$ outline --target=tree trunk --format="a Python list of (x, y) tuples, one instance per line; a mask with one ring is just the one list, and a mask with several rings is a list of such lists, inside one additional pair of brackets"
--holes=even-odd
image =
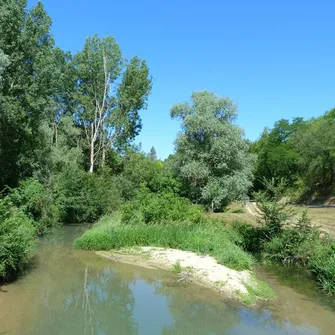
[(104, 147), (102, 150), (102, 156), (101, 167), (104, 168), (105, 166), (106, 151), (106, 150)]
[(90, 167), (89, 172), (92, 173), (93, 173), (94, 167), (94, 142), (92, 138), (91, 142), (90, 153)]
[(105, 137), (103, 133), (102, 144), (102, 154), (101, 167), (104, 168), (105, 166), (106, 152), (105, 141)]

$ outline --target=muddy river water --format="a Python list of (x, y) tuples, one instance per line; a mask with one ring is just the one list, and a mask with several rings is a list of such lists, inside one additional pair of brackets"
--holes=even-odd
[(0, 335), (75, 335), (79, 334), (116, 335), (141, 334), (145, 335), (158, 334), (193, 334), (270, 335), (274, 334), (335, 335), (335, 305), (332, 299), (315, 289), (314, 282), (301, 272), (282, 268), (261, 268), (257, 270), (258, 277), (268, 282), (276, 292), (278, 297), (275, 301), (256, 308), (248, 308), (237, 303), (226, 301), (215, 292), (197, 285), (179, 282), (176, 274), (160, 270), (150, 270), (134, 266), (111, 262), (97, 256), (92, 252), (77, 251), (72, 249), (72, 240), (84, 230), (84, 226), (65, 226), (57, 230), (49, 237), (41, 241), (33, 268), (18, 280), (0, 288)]

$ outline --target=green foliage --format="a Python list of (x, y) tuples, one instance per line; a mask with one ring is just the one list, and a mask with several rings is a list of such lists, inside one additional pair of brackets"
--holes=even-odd
[(274, 127), (271, 129), (265, 129), (258, 140), (251, 146), (251, 151), (257, 155), (256, 169), (255, 174), (255, 182), (254, 189), (257, 190), (265, 188), (262, 182), (264, 178), (269, 180), (273, 178), (279, 179), (286, 178), (288, 186), (293, 185), (297, 177), (297, 174), (299, 167), (298, 163), (299, 159), (299, 153), (295, 150), (294, 139), (299, 128), (302, 126), (303, 122), (302, 118), (294, 118), (291, 124), (288, 120), (282, 119), (275, 123)]
[(0, 162), (0, 190), (6, 185), (12, 187), (17, 186), (19, 178), (30, 177), (39, 165), (38, 160), (35, 153), (43, 148), (44, 142), (40, 141), (39, 130), (40, 124), (45, 121), (49, 121), (51, 111), (55, 109), (55, 99), (59, 97), (62, 92), (59, 88), (62, 83), (60, 79), (59, 68), (56, 62), (56, 54), (53, 37), (50, 33), (51, 19), (44, 10), (42, 3), (38, 2), (36, 6), (25, 10), (26, 1), (19, 1), (9, 0), (1, 4), (0, 19), (0, 48), (8, 58), (9, 62), (2, 72), (2, 82), (0, 86)]
[(212, 93), (205, 91), (192, 93), (192, 103), (177, 104), (171, 108), (171, 117), (180, 119), (182, 123), (182, 131), (178, 136), (176, 142), (176, 154), (173, 159), (175, 160), (174, 166), (184, 185), (185, 194), (195, 203), (203, 203), (213, 211), (220, 209), (232, 201), (246, 199), (248, 190), (251, 186), (253, 161), (253, 156), (248, 153), (248, 145), (243, 139), (243, 131), (232, 123), (237, 114), (236, 106), (230, 99), (219, 97)]
[(290, 228), (285, 230), (281, 236), (278, 236), (264, 245), (264, 249), (263, 256), (274, 260), (278, 260), (282, 262), (306, 267), (314, 273), (317, 281), (323, 289), (330, 293), (335, 293), (335, 244), (327, 238), (320, 238), (320, 233), (316, 228), (302, 232), (297, 229)]
[(323, 289), (331, 293), (335, 293), (335, 244), (333, 241), (332, 244), (318, 247), (314, 255), (311, 259), (308, 265), (309, 269), (315, 274), (318, 281)]
[(257, 155), (254, 190), (264, 189), (262, 182), (263, 178), (269, 179), (273, 178), (278, 179), (285, 178), (290, 195), (299, 201), (308, 201), (322, 199), (332, 194), (335, 187), (335, 125), (334, 110), (332, 110), (320, 117), (305, 121), (301, 118), (294, 118), (292, 122), (283, 119), (276, 122), (272, 129), (265, 129), (259, 140), (252, 144), (251, 151)]
[(270, 240), (276, 236), (281, 234), (283, 226), (287, 224), (289, 219), (293, 217), (293, 212), (291, 207), (285, 202), (280, 202), (282, 195), (282, 191), (284, 187), (284, 183), (282, 179), (278, 184), (274, 179), (267, 181), (269, 180), (264, 179), (264, 184), (266, 189), (254, 194), (259, 211), (260, 217), (259, 222), (262, 226), (263, 235), (266, 240)]
[(26, 215), (15, 208), (7, 201), (0, 199), (0, 279), (7, 279), (24, 268), (27, 264), (30, 258), (35, 239), (35, 229), (31, 220)]
[(137, 197), (134, 201), (126, 203), (122, 208), (122, 222), (128, 224), (133, 223), (138, 224), (142, 222), (146, 224), (163, 223), (168, 223), (172, 221), (186, 221), (196, 223), (200, 222), (203, 217), (203, 213), (200, 207), (191, 205), (188, 199), (182, 198), (175, 194), (170, 192), (166, 192), (152, 193), (144, 188), (139, 193)]
[(335, 119), (328, 117), (320, 117), (320, 118), (306, 122), (305, 126), (301, 128), (296, 137), (295, 146), (299, 153), (299, 161), (301, 168), (301, 175), (308, 190), (306, 195), (310, 197), (314, 195), (319, 196), (330, 194), (333, 190), (335, 182)]
[(171, 192), (179, 193), (180, 185), (177, 181), (172, 175), (170, 171), (166, 168), (165, 164), (158, 160), (152, 161), (151, 157), (146, 157), (146, 155), (142, 153), (131, 150), (127, 150), (123, 160), (123, 169), (122, 176), (132, 183), (134, 189), (138, 188), (142, 185), (147, 187), (150, 191), (155, 192), (163, 191), (165, 190)]
[(292, 263), (306, 265), (311, 256), (314, 251), (316, 245), (321, 241), (319, 238), (320, 232), (311, 225), (311, 221), (308, 216), (305, 210), (295, 223), (293, 218), (295, 213), (292, 208), (286, 202), (280, 201), (285, 184), (281, 181), (277, 183), (273, 180), (264, 182), (266, 189), (258, 192), (255, 196), (259, 210), (261, 226), (255, 229), (254, 235), (260, 239), (260, 245), (259, 250), (262, 250), (264, 256), (270, 258), (286, 263)]
[(117, 107), (113, 119), (113, 126), (116, 128), (117, 140), (120, 143), (134, 139), (139, 133), (142, 128), (142, 124), (139, 111), (147, 108), (147, 100), (152, 88), (152, 79), (149, 73), (149, 69), (145, 61), (135, 56), (131, 58), (124, 71), (120, 85), (118, 88), (117, 97)]
[(61, 221), (65, 223), (84, 222), (93, 222), (103, 215), (111, 211), (118, 209), (121, 204), (122, 200), (121, 192), (117, 184), (116, 186), (113, 178), (103, 178), (96, 174), (91, 174), (75, 167), (73, 168), (69, 168), (58, 175), (54, 186), (56, 201), (60, 211)]
[(77, 79), (74, 95), (77, 104), (75, 112), (75, 119), (82, 132), (85, 139), (89, 160), (87, 160), (90, 172), (94, 171), (94, 167), (100, 160), (101, 166), (105, 166), (106, 154), (107, 149), (113, 147), (119, 148), (133, 140), (139, 133), (142, 126), (139, 111), (146, 108), (147, 99), (151, 89), (151, 79), (149, 75), (149, 70), (145, 62), (137, 57), (133, 57), (128, 64), (122, 55), (120, 47), (111, 35), (100, 39), (96, 34), (86, 40), (83, 50), (78, 52), (74, 57)]
[(288, 263), (298, 265), (307, 266), (309, 261), (314, 254), (317, 246), (321, 244), (321, 240), (319, 238), (319, 233), (315, 231), (315, 234), (311, 233), (302, 232), (296, 229), (292, 228), (286, 228), (280, 236), (275, 237), (270, 241), (264, 244), (264, 248), (263, 255), (267, 258), (280, 261), (284, 263)]
[(21, 211), (30, 219), (31, 219), (38, 233), (43, 234), (46, 228), (59, 221), (59, 215), (58, 210), (54, 203), (51, 193), (47, 191), (46, 187), (37, 180), (33, 178), (20, 182), (19, 187), (10, 190), (5, 200), (16, 206)]
[(20, 180), (35, 176), (44, 184), (51, 183), (54, 176), (70, 165), (75, 164), (82, 168), (98, 166), (104, 167), (107, 153), (112, 147), (117, 150), (121, 149), (139, 133), (141, 128), (140, 110), (145, 109), (152, 84), (148, 67), (144, 60), (134, 57), (128, 61), (123, 58), (122, 53), (114, 38), (110, 36), (101, 39), (96, 35), (87, 39), (83, 49), (74, 56), (56, 47), (50, 31), (52, 21), (45, 11), (41, 2), (27, 8), (27, 1), (6, 0), (1, 6), (0, 19), (0, 162), (0, 191), (6, 186), (16, 187)]
[(232, 222), (232, 229), (237, 233), (240, 238), (236, 240), (236, 244), (246, 251), (255, 254), (259, 254), (263, 247), (263, 238), (264, 234), (261, 228), (257, 228), (251, 225), (252, 224), (247, 224), (243, 222)]
[(1, 49), (0, 50), (0, 84), (1, 86), (1, 81), (2, 77), (1, 76), (5, 69), (9, 64), (9, 61), (8, 56), (5, 55)]
[(232, 232), (228, 232), (222, 225), (207, 223), (200, 224), (172, 223), (168, 225), (154, 224), (148, 226), (143, 224), (133, 225), (120, 225), (114, 223), (114, 217), (111, 224), (106, 223), (95, 226), (74, 242), (75, 247), (80, 249), (99, 250), (106, 250), (137, 246), (152, 246), (172, 248), (191, 251), (206, 255), (209, 254), (216, 258), (218, 262), (232, 268), (239, 270), (250, 269), (253, 264), (253, 260), (251, 256), (244, 252), (231, 241), (231, 236)]

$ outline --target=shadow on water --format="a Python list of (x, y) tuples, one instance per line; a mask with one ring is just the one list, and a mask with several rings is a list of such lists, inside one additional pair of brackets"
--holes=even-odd
[(159, 270), (150, 270), (108, 261), (97, 256), (91, 252), (73, 250), (71, 246), (74, 238), (80, 235), (85, 228), (81, 226), (67, 226), (56, 230), (54, 234), (42, 240), (38, 250), (37, 261), (38, 266), (14, 283), (2, 287), (7, 293), (0, 292), (0, 334), (54, 335), (96, 334), (100, 335), (121, 334), (162, 334), (166, 335), (177, 334), (229, 334), (233, 335), (312, 334), (332, 335), (335, 327), (334, 312), (310, 296), (296, 290), (294, 286), (279, 283), (274, 274), (262, 273), (280, 295), (275, 303), (256, 309), (249, 309), (233, 303), (224, 302), (216, 292), (196, 285), (178, 283), (175, 274)]
[(296, 293), (302, 295), (307, 300), (315, 302), (323, 306), (327, 309), (335, 312), (335, 297), (322, 291), (318, 286), (312, 274), (308, 271), (304, 269), (290, 266), (285, 266), (281, 264), (274, 264), (270, 265), (266, 265), (258, 268), (257, 273), (259, 277), (275, 287), (279, 292), (291, 289)]

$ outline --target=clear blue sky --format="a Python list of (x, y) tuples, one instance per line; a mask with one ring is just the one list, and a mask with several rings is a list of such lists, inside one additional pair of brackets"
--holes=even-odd
[[(54, 21), (52, 30), (57, 43), (61, 48), (75, 52), (82, 48), (86, 37), (96, 33), (102, 37), (113, 34), (127, 58), (137, 55), (147, 61), (153, 77), (153, 90), (149, 100), (149, 108), (142, 113), (143, 129), (136, 142), (142, 142), (143, 151), (148, 151), (153, 144), (160, 158), (164, 158), (174, 151), (173, 142), (180, 125), (175, 121), (170, 120), (169, 111), (173, 104), (188, 99), (192, 91), (206, 89), (231, 98), (239, 105), (239, 116), (237, 122), (245, 131), (246, 137), (252, 140), (256, 140), (264, 127), (273, 125), (278, 119), (299, 116), (306, 118), (320, 115), (335, 106), (335, 27), (334, 23), (335, 1), (285, 0), (278, 1), (220, 0), (194, 1), (184, 0), (126, 0), (122, 1), (106, 0), (43, 0), (45, 8)], [(37, 3), (30, 0), (29, 5)]]

